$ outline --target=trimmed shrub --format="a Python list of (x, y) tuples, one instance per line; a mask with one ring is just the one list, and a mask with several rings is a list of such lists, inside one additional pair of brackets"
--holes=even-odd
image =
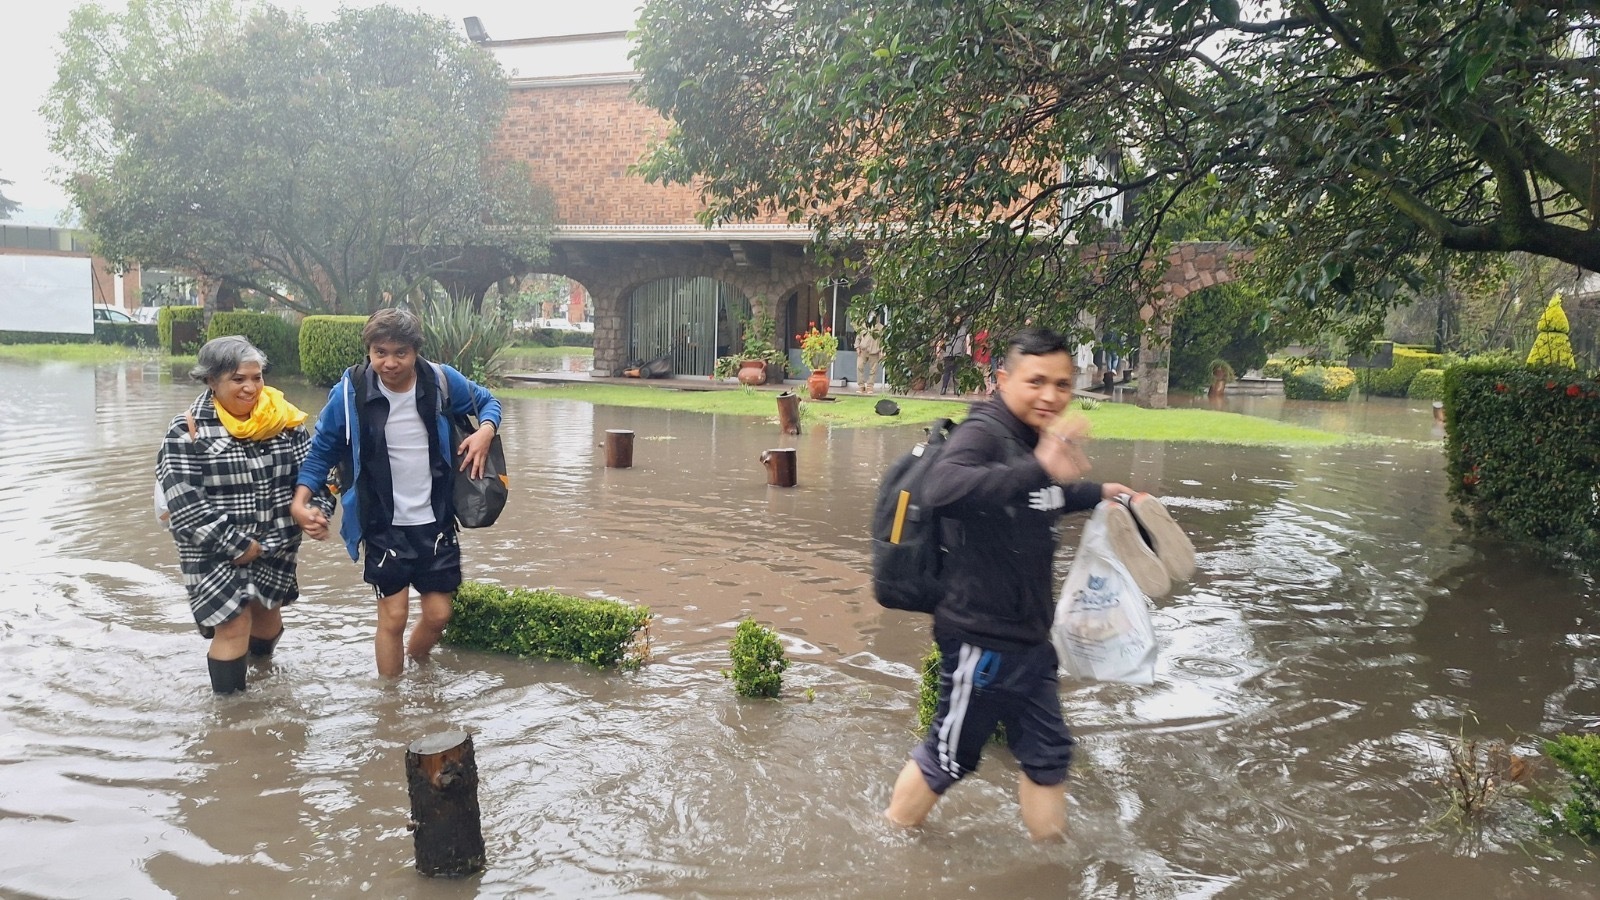
[(723, 673), (733, 681), (735, 692), (740, 696), (759, 698), (776, 698), (781, 690), (782, 672), (788, 668), (789, 664), (777, 633), (747, 617), (739, 623), (729, 646), (733, 665), (730, 671)]
[(1287, 369), (1287, 364), (1285, 360), (1276, 358), (1267, 360), (1260, 370), (1262, 377), (1280, 379), (1285, 376)]
[(1553, 829), (1565, 832), (1588, 842), (1600, 842), (1600, 735), (1561, 735), (1542, 744), (1543, 752), (1572, 778), (1571, 792), (1564, 805), (1558, 810), (1546, 802), (1535, 801), (1534, 807), (1549, 819)]
[(1342, 401), (1348, 399), (1356, 383), (1355, 373), (1347, 367), (1337, 366), (1306, 366), (1289, 371), (1282, 379), (1286, 399), (1320, 400), (1325, 401)]
[(295, 374), (299, 372), (298, 329), (278, 316), (267, 313), (244, 311), (227, 311), (214, 314), (206, 332), (206, 340), (235, 335), (244, 337), (264, 352), (273, 371), (280, 374)]
[(1589, 560), (1600, 559), (1600, 440), (1600, 381), (1565, 368), (1531, 369), (1503, 357), (1467, 361), (1446, 370), (1444, 378), (1447, 472), (1450, 496), (1459, 504), (1457, 519), (1473, 529), (1532, 544), (1536, 548)]
[(365, 360), (366, 353), (361, 334), (367, 316), (309, 316), (302, 321), (299, 333), (299, 363), (302, 374), (315, 385), (329, 386), (337, 382), (346, 369)]
[(154, 349), (157, 345), (158, 331), (157, 326), (153, 324), (97, 321), (93, 325), (93, 338), (95, 343)]
[(199, 341), (191, 345), (186, 340), (181, 347), (173, 344), (173, 327), (176, 322), (193, 323), (197, 329), (205, 316), (205, 308), (197, 306), (162, 306), (158, 314), (157, 329), (160, 347), (170, 353), (181, 354), (192, 354), (198, 349)]
[(1363, 368), (1357, 371), (1357, 381), (1363, 393), (1368, 395), (1401, 397), (1406, 396), (1411, 381), (1422, 369), (1437, 368), (1441, 365), (1442, 358), (1440, 354), (1397, 346), (1393, 349), (1393, 365), (1386, 369), (1375, 369)]
[(561, 345), (576, 347), (594, 347), (594, 336), (592, 332), (576, 331), (567, 331), (562, 333), (560, 340)]
[(1443, 396), (1443, 388), (1444, 370), (1431, 368), (1420, 370), (1412, 380), (1407, 392), (1407, 396), (1412, 399), (1433, 401), (1442, 400)]
[(469, 581), (462, 584), (454, 597), (452, 618), (443, 636), (444, 642), (453, 646), (584, 663), (603, 668), (636, 668), (648, 658), (648, 625), (651, 615), (648, 609), (616, 601), (578, 597), (547, 590), (507, 589), (499, 586)]
[(49, 332), (0, 331), (0, 345), (67, 344), (85, 344), (93, 342), (94, 334), (76, 334)]

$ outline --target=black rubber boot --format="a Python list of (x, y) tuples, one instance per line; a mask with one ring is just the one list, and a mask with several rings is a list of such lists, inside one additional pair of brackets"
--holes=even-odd
[(272, 656), (278, 642), (284, 633), (284, 629), (280, 628), (279, 633), (271, 638), (260, 638), (253, 636), (249, 637), (248, 650), (248, 656), (263, 658)]
[(218, 695), (226, 695), (245, 692), (246, 688), (246, 677), (248, 669), (247, 656), (242, 655), (234, 660), (219, 660), (207, 657), (209, 673), (214, 693)]

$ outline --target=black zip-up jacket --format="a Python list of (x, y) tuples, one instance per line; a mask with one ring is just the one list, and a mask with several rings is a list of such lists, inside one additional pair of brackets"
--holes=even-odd
[[(362, 364), (355, 373), (356, 387), (357, 431), (364, 463), (357, 487), (360, 497), (363, 532), (366, 540), (384, 548), (397, 545), (390, 533), (394, 510), (392, 477), (386, 439), (386, 425), (390, 410), (389, 401), (379, 388), (378, 376), (369, 364)], [(445, 523), (440, 530), (447, 534), (454, 532), (453, 485), (450, 453), (440, 446), (436, 427), (425, 427), (428, 436), (432, 504), (436, 523)], [(418, 412), (425, 424), (432, 424), (437, 416), (439, 392), (433, 366), (419, 357), (416, 366), (416, 400)]]
[(935, 636), (999, 650), (1021, 650), (1047, 642), (1055, 608), (1053, 565), (1059, 518), (1066, 513), (1091, 509), (1101, 500), (1101, 485), (1090, 481), (1057, 486), (1032, 454), (1040, 433), (1016, 417), (998, 396), (974, 407), (967, 421), (957, 428), (927, 474), (927, 502), (942, 520), (944, 596), (935, 614)]

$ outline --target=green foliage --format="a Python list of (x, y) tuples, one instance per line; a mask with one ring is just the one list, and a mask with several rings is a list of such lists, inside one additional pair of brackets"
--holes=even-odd
[(730, 646), (732, 669), (724, 674), (733, 681), (736, 694), (746, 697), (775, 698), (780, 694), (782, 673), (790, 666), (776, 631), (759, 624), (748, 617), (738, 624)]
[(560, 346), (579, 347), (587, 347), (592, 348), (594, 344), (594, 335), (592, 331), (575, 331), (560, 331)]
[(496, 383), (502, 369), (500, 355), (513, 341), (512, 323), (493, 308), (478, 309), (471, 300), (439, 295), (419, 311), (424, 333), (423, 355), (430, 360), (452, 366), (472, 380), (482, 384)]
[(1270, 305), (1259, 294), (1237, 284), (1225, 284), (1196, 292), (1183, 299), (1174, 322), (1170, 361), (1169, 385), (1177, 391), (1193, 391), (1207, 386), (1212, 380), (1213, 363), (1220, 358), (1229, 364), (1230, 371), (1254, 368), (1266, 361), (1266, 346), (1272, 336), (1259, 330)]
[(512, 274), (543, 257), (549, 201), (521, 166), (499, 162), (488, 152), (505, 110), (506, 80), (496, 61), (446, 21), (391, 6), (340, 9), (331, 21), (313, 23), (300, 13), (228, 0), (130, 0), (115, 12), (87, 3), (72, 11), (52, 87), (43, 108), (53, 148), (64, 159), (64, 185), (106, 258), (220, 276), (239, 289), (252, 289), (302, 313), (367, 311), (431, 278), (458, 277), (463, 246), (481, 254), (482, 267)]
[(302, 374), (314, 384), (328, 386), (336, 383), (346, 369), (365, 360), (366, 352), (361, 333), (367, 320), (366, 316), (310, 316), (301, 321), (298, 353)]
[(227, 311), (214, 314), (206, 331), (206, 341), (229, 335), (243, 336), (265, 353), (274, 374), (299, 374), (299, 330), (279, 316), (267, 313), (243, 311)]
[(1592, 560), (1600, 558), (1600, 413), (1600, 385), (1594, 377), (1561, 368), (1529, 369), (1518, 361), (1502, 357), (1470, 360), (1445, 370), (1446, 460), (1450, 496), (1458, 503), (1457, 518), (1473, 529), (1528, 543), (1547, 552)]
[[(639, 95), (676, 125), (640, 166), (649, 179), (702, 184), (709, 222), (754, 220), (775, 210), (816, 226), (825, 240), (866, 248), (878, 301), (892, 312), (886, 347), (906, 367), (958, 310), (994, 326), (1022, 320), (1069, 328), (1080, 309), (1117, 319), (1149, 294), (1139, 265), (1147, 248), (1162, 253), (1162, 218), (1179, 213), (1207, 223), (1209, 210), (1239, 210), (1238, 236), (1257, 242), (1260, 284), (1272, 286), (1275, 319), (1369, 336), (1443, 256), (1525, 250), (1600, 270), (1600, 193), (1592, 188), (1599, 111), (1591, 101), (1592, 65), (1573, 63), (1572, 36), (1594, 31), (1591, 3), (1500, 4), (1490, 16), (1481, 5), (1411, 0), (1381, 4), (1296, 4), (1281, 16), (1218, 0), (907, 3), (888, 0), (647, 0), (638, 20)], [(1108, 228), (1102, 216), (1119, 197), (1137, 208), (1132, 222)], [(1114, 236), (1112, 256), (1082, 253)], [(1182, 202), (1191, 193), (1205, 198), (1199, 210)]]
[(1343, 401), (1349, 398), (1356, 383), (1355, 373), (1347, 367), (1311, 365), (1296, 368), (1285, 372), (1283, 384), (1286, 399), (1334, 401)]
[(932, 723), (937, 712), (938, 692), (941, 674), (941, 665), (942, 655), (937, 643), (931, 645), (929, 651), (921, 660), (917, 712), (917, 734), (926, 734)]
[(1418, 372), (1409, 385), (1407, 395), (1410, 399), (1436, 401), (1443, 399), (1444, 385), (1444, 369), (1427, 368)]
[(171, 353), (192, 354), (198, 347), (203, 335), (198, 335), (196, 343), (185, 342), (183, 346), (175, 346), (173, 342), (173, 325), (180, 322), (200, 324), (204, 319), (205, 308), (196, 306), (167, 306), (160, 309), (157, 322), (157, 331), (160, 347)]
[(0, 331), (0, 345), (36, 345), (59, 344), (82, 344), (94, 342), (95, 334), (76, 334), (48, 332)]
[(1576, 363), (1569, 336), (1570, 326), (1561, 304), (1561, 297), (1559, 293), (1552, 296), (1538, 322), (1537, 336), (1526, 361), (1530, 367), (1557, 367), (1576, 369)]
[(1440, 367), (1442, 355), (1428, 351), (1396, 346), (1393, 350), (1393, 364), (1388, 368), (1362, 368), (1357, 371), (1357, 382), (1363, 393), (1368, 395), (1400, 397), (1406, 396), (1411, 380), (1423, 369)]
[(93, 326), (93, 338), (96, 343), (148, 348), (154, 349), (157, 345), (158, 335), (158, 326), (154, 324), (96, 321)]
[(1600, 842), (1600, 735), (1561, 735), (1542, 744), (1543, 751), (1571, 778), (1571, 793), (1559, 810), (1546, 803), (1535, 802), (1535, 807), (1550, 819), (1552, 827), (1588, 842)]
[(1261, 367), (1262, 378), (1284, 378), (1289, 367), (1286, 360), (1277, 358), (1270, 358)]
[(509, 591), (499, 586), (469, 581), (462, 584), (454, 597), (452, 617), (442, 639), (452, 646), (585, 663), (598, 667), (636, 668), (648, 658), (648, 626), (651, 616), (648, 609), (616, 601), (578, 597), (545, 590), (518, 589)]

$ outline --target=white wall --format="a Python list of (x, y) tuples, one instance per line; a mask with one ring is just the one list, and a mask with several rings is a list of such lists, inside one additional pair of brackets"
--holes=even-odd
[(81, 257), (0, 255), (0, 331), (23, 331), (86, 334), (93, 332), (92, 310), (93, 298), (91, 260)]

